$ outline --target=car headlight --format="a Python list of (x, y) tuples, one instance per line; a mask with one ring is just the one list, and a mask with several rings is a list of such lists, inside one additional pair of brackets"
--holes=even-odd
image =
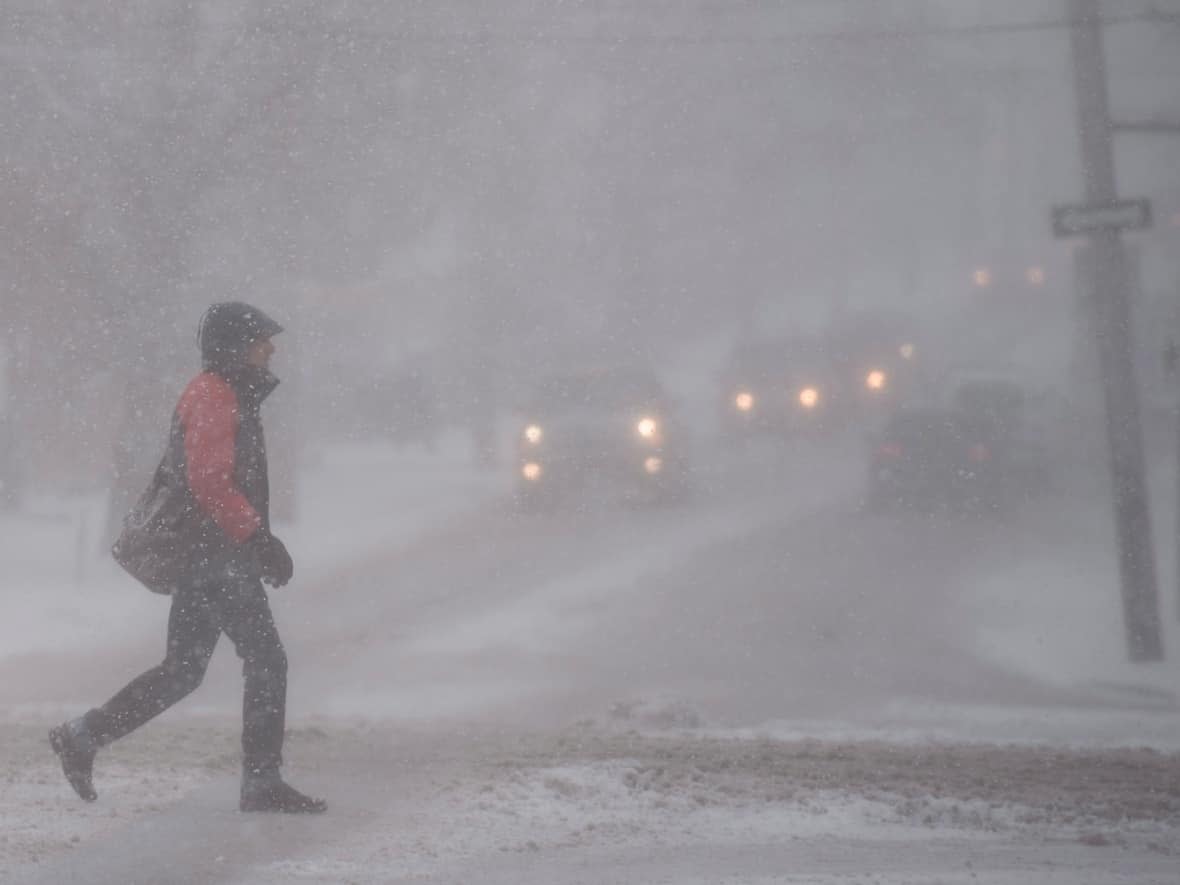
[(530, 424), (524, 429), (523, 434), (525, 440), (531, 444), (535, 445), (540, 443), (544, 435), (542, 428), (536, 424)]
[(801, 389), (798, 394), (798, 402), (804, 408), (809, 410), (815, 408), (818, 404), (820, 400), (820, 395), (818, 389), (812, 386), (808, 386)]
[(753, 409), (755, 402), (755, 398), (753, 394), (748, 391), (743, 390), (736, 394), (733, 401), (736, 409), (741, 412), (749, 412)]
[(643, 464), (645, 472), (650, 475), (655, 475), (661, 472), (663, 468), (663, 462), (661, 458), (654, 456), (650, 456), (645, 459)]
[(899, 353), (902, 358), (906, 360), (912, 360), (916, 352), (915, 346), (911, 343), (906, 342), (899, 347)]
[(887, 381), (887, 377), (884, 371), (877, 369), (873, 369), (866, 374), (865, 379), (865, 386), (870, 390), (875, 391), (879, 391), (885, 388)]
[(643, 417), (636, 423), (636, 431), (642, 439), (651, 440), (657, 436), (659, 429), (658, 421), (650, 417)]
[(543, 470), (540, 464), (535, 462), (526, 462), (521, 469), (521, 474), (524, 479), (531, 482), (539, 481), (543, 473)]

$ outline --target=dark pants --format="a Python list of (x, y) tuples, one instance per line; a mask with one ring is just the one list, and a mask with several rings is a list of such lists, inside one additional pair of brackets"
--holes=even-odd
[(261, 581), (228, 575), (220, 583), (180, 587), (173, 595), (168, 627), (167, 650), (164, 662), (137, 677), (101, 707), (86, 714), (86, 726), (100, 745), (107, 744), (135, 730), (192, 692), (202, 681), (211, 656), (222, 631), (230, 638), (243, 662), (244, 688), (242, 745), (246, 770), (273, 771), (280, 765), (285, 723), (287, 660)]

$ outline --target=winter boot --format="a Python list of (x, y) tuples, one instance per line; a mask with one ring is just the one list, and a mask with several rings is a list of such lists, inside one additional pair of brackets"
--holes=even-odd
[(98, 798), (92, 782), (93, 762), (97, 751), (98, 745), (90, 733), (83, 718), (79, 717), (49, 731), (49, 740), (52, 748), (59, 758), (63, 772), (71, 786), (82, 799), (90, 803)]
[(283, 781), (277, 770), (271, 771), (247, 771), (243, 775), (240, 798), (240, 811), (245, 812), (268, 812), (306, 814), (317, 814), (327, 811), (327, 804), (324, 800), (307, 796)]

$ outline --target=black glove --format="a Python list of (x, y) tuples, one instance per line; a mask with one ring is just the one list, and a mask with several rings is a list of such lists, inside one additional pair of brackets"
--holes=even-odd
[(281, 587), (287, 584), (293, 576), (293, 561), (283, 542), (266, 530), (260, 529), (249, 541), (261, 566), (262, 580), (272, 587)]

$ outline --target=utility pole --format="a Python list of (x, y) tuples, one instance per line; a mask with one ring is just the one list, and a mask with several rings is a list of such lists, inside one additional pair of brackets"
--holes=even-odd
[[(1174, 538), (1176, 554), (1176, 588), (1180, 592), (1180, 397), (1176, 403), (1176, 425), (1177, 461), (1176, 492), (1176, 513), (1174, 527)], [(1177, 345), (1175, 336), (1170, 334), (1164, 349), (1163, 358), (1165, 373), (1175, 384), (1180, 366), (1180, 349)]]
[[(1108, 447), (1127, 647), (1130, 659), (1139, 662), (1163, 660), (1157, 586), (1138, 395), (1132, 354), (1131, 285), (1127, 259), (1117, 226), (1111, 225), (1093, 229), (1080, 271), (1087, 278), (1084, 292), (1093, 314), (1106, 415)], [(1111, 206), (1117, 199), (1099, 0), (1069, 0), (1072, 56), (1086, 202), (1091, 207)]]
[[(1174, 584), (1177, 594), (1177, 603), (1176, 614), (1180, 618), (1180, 389), (1176, 390), (1176, 444), (1177, 452), (1176, 497), (1176, 506), (1173, 537), (1175, 573)], [(1170, 121), (1156, 118), (1131, 122), (1115, 123), (1113, 127), (1116, 133), (1125, 133), (1155, 135), (1180, 136), (1180, 120)], [(1166, 374), (1175, 384), (1180, 378), (1180, 348), (1173, 333), (1169, 337), (1164, 350), (1164, 363)]]

